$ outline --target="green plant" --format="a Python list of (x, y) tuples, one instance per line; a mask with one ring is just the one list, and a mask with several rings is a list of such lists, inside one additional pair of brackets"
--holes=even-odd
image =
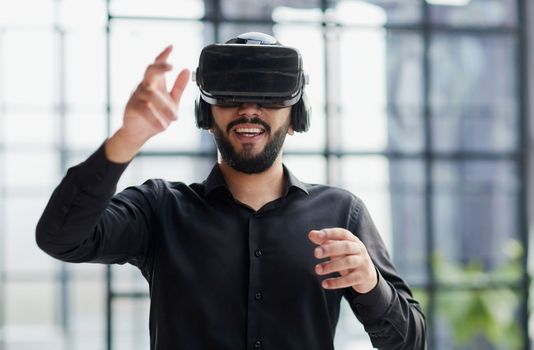
[(437, 300), (438, 312), (448, 320), (455, 340), (458, 345), (477, 343), (476, 339), (485, 339), (495, 346), (509, 350), (520, 349), (522, 345), (521, 333), (517, 319), (517, 312), (519, 301), (517, 294), (510, 287), (487, 288), (493, 285), (517, 282), (521, 275), (520, 259), (524, 251), (518, 241), (512, 241), (505, 247), (508, 257), (507, 262), (489, 272), (484, 269), (482, 264), (475, 262), (465, 265), (454, 264), (446, 261), (438, 255), (434, 256), (433, 265), (440, 282), (448, 286), (463, 285), (469, 285), (468, 291), (451, 289), (447, 291), (439, 293)]

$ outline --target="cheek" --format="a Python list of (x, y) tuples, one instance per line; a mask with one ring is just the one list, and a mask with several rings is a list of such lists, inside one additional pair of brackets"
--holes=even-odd
[(291, 108), (289, 107), (290, 108), (285, 108), (277, 110), (276, 111), (276, 112), (269, 116), (272, 121), (273, 121), (272, 126), (273, 128), (280, 129), (287, 128), (291, 128)]
[(229, 121), (232, 117), (232, 116), (236, 114), (236, 108), (221, 107), (219, 106), (212, 105), (211, 110), (214, 121), (217, 121), (219, 125), (221, 125)]

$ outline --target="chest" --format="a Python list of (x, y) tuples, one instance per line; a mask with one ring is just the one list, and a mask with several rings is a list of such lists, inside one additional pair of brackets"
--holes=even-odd
[(343, 227), (346, 223), (346, 214), (342, 215), (343, 210), (326, 210), (322, 206), (328, 207), (329, 203), (315, 203), (311, 206), (297, 205), (281, 202), (257, 213), (230, 200), (209, 202), (186, 206), (182, 203), (171, 205), (161, 214), (160, 230), (156, 234), (155, 246), (157, 251), (155, 258), (173, 270), (178, 275), (188, 277), (202, 275), (213, 279), (230, 278), (229, 274), (238, 276), (261, 275), (271, 279), (282, 279), (288, 283), (302, 283), (303, 279), (315, 283), (317, 278), (313, 268), (319, 261), (313, 256), (314, 244), (307, 238), (310, 230), (331, 227)]

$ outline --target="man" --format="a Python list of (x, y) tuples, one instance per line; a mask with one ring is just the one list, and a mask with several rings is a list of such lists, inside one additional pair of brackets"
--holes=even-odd
[(130, 263), (137, 266), (149, 283), (151, 300), (150, 321), (151, 349), (332, 349), (341, 298), (345, 296), (377, 349), (425, 349), (425, 322), (418, 303), (414, 300), (408, 287), (395, 271), (381, 239), (362, 201), (347, 191), (327, 186), (303, 184), (283, 165), (281, 149), (286, 135), (309, 128), (309, 108), (303, 91), (305, 82), (300, 55), (294, 49), (283, 46), (270, 36), (259, 33), (246, 33), (222, 45), (210, 45), (203, 49), (195, 76), (201, 95), (196, 104), (197, 125), (213, 133), (219, 152), (219, 160), (204, 183), (190, 185), (156, 179), (113, 196), (118, 178), (144, 143), (174, 122), (182, 93), (189, 79), (189, 72), (182, 69), (168, 93), (164, 76), (172, 67), (166, 62), (172, 48), (168, 46), (146, 70), (143, 80), (132, 95), (125, 108), (123, 125), (86, 161), (70, 169), (52, 196), (37, 227), (37, 244), (50, 255), (69, 262)]

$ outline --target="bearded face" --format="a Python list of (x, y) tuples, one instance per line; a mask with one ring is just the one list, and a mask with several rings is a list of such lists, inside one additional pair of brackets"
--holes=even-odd
[[(287, 110), (280, 109), (276, 110), (269, 110), (269, 113), (274, 114), (271, 118), (261, 118), (257, 115), (252, 114), (242, 115), (236, 119), (229, 121), (226, 126), (215, 118), (215, 121), (212, 130), (219, 151), (224, 162), (236, 170), (248, 174), (253, 174), (260, 173), (270, 168), (281, 152), (286, 136), (290, 128), (290, 121), (288, 117)], [(273, 121), (269, 124), (266, 120)]]

